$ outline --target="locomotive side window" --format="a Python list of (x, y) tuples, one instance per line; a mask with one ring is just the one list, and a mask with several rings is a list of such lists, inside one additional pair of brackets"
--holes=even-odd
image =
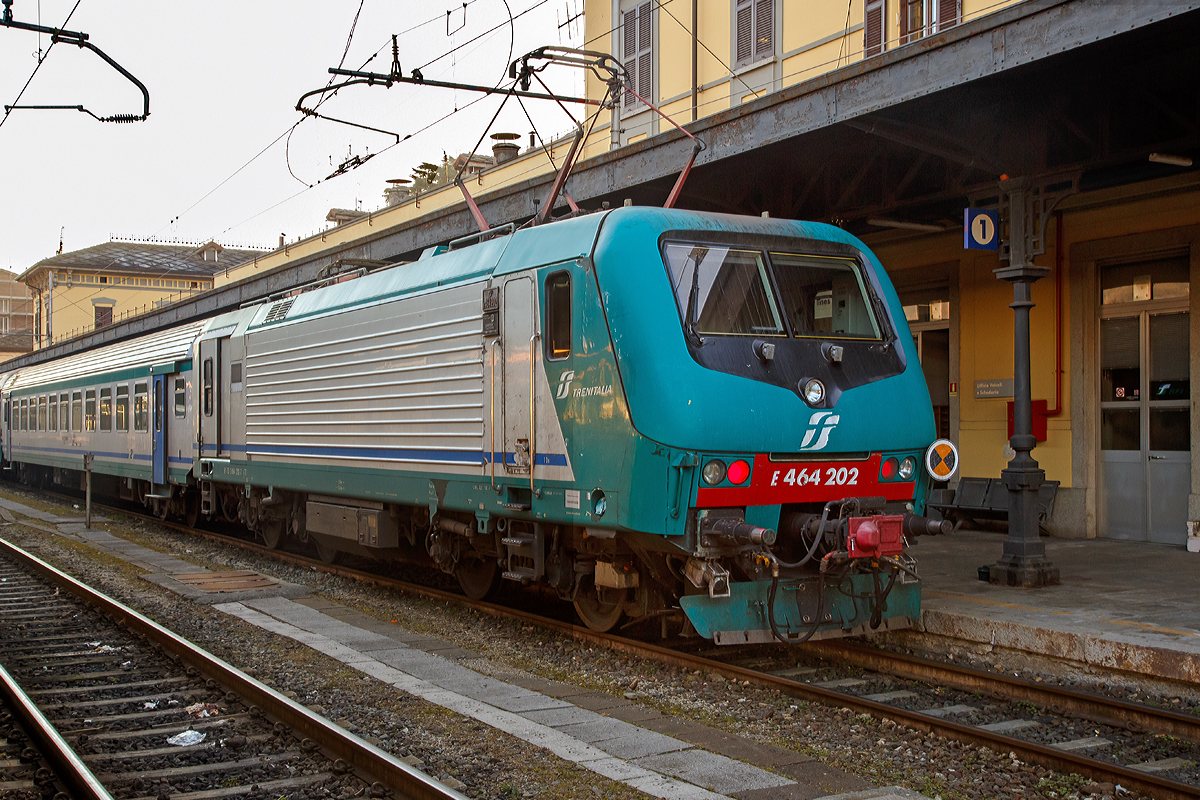
[(59, 394), (59, 431), (66, 432), (70, 430), (69, 403), (69, 395), (65, 393)]
[(138, 432), (147, 432), (149, 429), (149, 405), (148, 384), (144, 382), (135, 383), (133, 415), (134, 419), (134, 430)]
[(85, 396), (85, 409), (84, 426), (85, 430), (92, 431), (96, 430), (97, 424), (96, 389), (87, 389)]
[(110, 387), (100, 388), (99, 419), (99, 426), (101, 431), (110, 432), (112, 429), (112, 391)]
[(52, 431), (57, 431), (58, 427), (58, 398), (57, 394), (50, 394), (48, 401), (48, 425), (47, 430)]
[(776, 300), (763, 254), (759, 251), (738, 249), (720, 245), (668, 244), (664, 247), (664, 258), (686, 331), (697, 334), (775, 336), (786, 335), (781, 313)]
[(127, 432), (129, 429), (129, 410), (128, 385), (120, 385), (116, 387), (115, 398), (115, 412), (116, 430), (120, 432)]
[(38, 430), (43, 431), (47, 429), (47, 399), (44, 395), (38, 398)]
[(770, 256), (787, 315), (795, 335), (801, 337), (880, 339), (881, 335), (878, 324), (874, 317), (860, 267), (852, 259), (772, 252)]
[(174, 413), (176, 418), (183, 418), (186, 414), (186, 380), (183, 378), (176, 378), (174, 382)]
[(213, 410), (213, 358), (206, 358), (203, 363), (202, 373), (203, 399), (203, 412), (205, 416), (212, 416)]
[(552, 361), (565, 359), (570, 356), (572, 347), (572, 322), (571, 313), (572, 299), (570, 274), (566, 272), (559, 272), (548, 277), (546, 281), (546, 351), (547, 359)]
[(82, 391), (73, 391), (71, 397), (71, 411), (72, 431), (83, 431), (83, 416)]

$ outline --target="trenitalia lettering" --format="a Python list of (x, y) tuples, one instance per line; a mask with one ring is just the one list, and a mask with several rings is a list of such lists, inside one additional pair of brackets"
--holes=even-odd
[(595, 396), (607, 396), (613, 394), (613, 388), (611, 384), (605, 386), (587, 387), (574, 389), (572, 397), (577, 398)]

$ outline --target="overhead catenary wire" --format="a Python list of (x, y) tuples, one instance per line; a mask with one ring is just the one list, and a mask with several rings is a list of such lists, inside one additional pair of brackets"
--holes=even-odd
[[(175, 222), (192, 210), (257, 160), (281, 140), (290, 134), (303, 118), (302, 118), (275, 137), (272, 141), (249, 160), (215, 186), (181, 213), (172, 218), (171, 222)], [(401, 35), (414, 32), (430, 24), (442, 21), (444, 17), (439, 14), (414, 25), (396, 34)], [(364, 68), (391, 44), (389, 40), (363, 62), (359, 69)], [(341, 63), (343, 63), (349, 49), (349, 37), (343, 54)], [(156, 235), (172, 223), (168, 222), (152, 235)], [(473, 4), (479, 0), (467, 0), (466, 5)], [(357, 24), (358, 14), (355, 15), (354, 28)], [(359, 11), (361, 12), (362, 4), (360, 3)], [(350, 35), (353, 36), (353, 26)]]

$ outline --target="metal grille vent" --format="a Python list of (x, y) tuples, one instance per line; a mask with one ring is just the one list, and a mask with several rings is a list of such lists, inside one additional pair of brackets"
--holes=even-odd
[(285, 319), (287, 314), (295, 300), (295, 297), (290, 297), (277, 302), (272, 307), (264, 320), (264, 324), (268, 324), (281, 321)]

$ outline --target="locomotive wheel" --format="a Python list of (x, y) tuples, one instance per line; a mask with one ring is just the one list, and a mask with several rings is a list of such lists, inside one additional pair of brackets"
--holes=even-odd
[(494, 596), (500, 585), (500, 574), (495, 558), (465, 558), (460, 560), (455, 571), (456, 576), (465, 595), (472, 600), (481, 600), (488, 599)]
[[(601, 596), (599, 591), (590, 580), (585, 578), (576, 596), (574, 606), (579, 617), (589, 629), (599, 632), (606, 632), (614, 628), (622, 616), (623, 604), (619, 598), (615, 602)], [(620, 598), (621, 594), (614, 590), (609, 590), (605, 593)]]
[[(286, 528), (285, 521), (277, 519), (269, 519), (263, 518), (260, 523), (260, 531), (265, 545), (268, 549), (275, 550), (280, 548), (284, 540)], [(321, 560), (326, 560), (323, 556)]]
[(318, 539), (314, 537), (313, 542), (315, 548), (319, 559), (323, 562), (330, 565), (336, 565), (341, 563), (344, 557), (344, 552), (328, 546), (324, 544)]

